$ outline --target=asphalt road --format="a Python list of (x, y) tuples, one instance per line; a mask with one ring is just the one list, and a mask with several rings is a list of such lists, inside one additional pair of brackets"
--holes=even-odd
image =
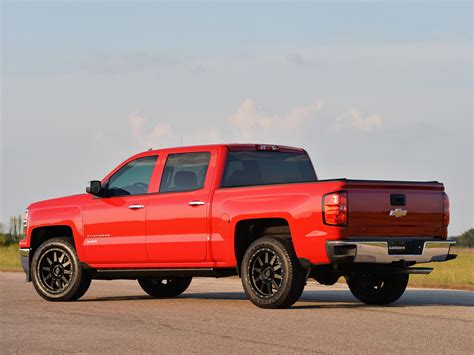
[(186, 294), (174, 299), (153, 299), (144, 294), (135, 281), (94, 281), (88, 292), (80, 301), (69, 303), (48, 303), (36, 294), (31, 283), (24, 283), (24, 274), (2, 272), (0, 276), (1, 308), (1, 353), (133, 353), (143, 352), (176, 353), (358, 353), (472, 353), (474, 348), (474, 292), (412, 289), (408, 290), (398, 303), (390, 307), (370, 307), (357, 302), (343, 284), (329, 287), (310, 282), (301, 299), (293, 308), (285, 310), (264, 310), (256, 307), (246, 300), (239, 279), (194, 279)]

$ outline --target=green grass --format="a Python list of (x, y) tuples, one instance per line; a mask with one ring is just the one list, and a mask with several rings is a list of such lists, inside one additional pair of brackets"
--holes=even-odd
[[(447, 262), (423, 264), (419, 264), (416, 266), (429, 267), (435, 268), (432, 273), (428, 275), (411, 275), (409, 286), (416, 287), (422, 287), (445, 288), (457, 289), (474, 290), (474, 249), (466, 249), (456, 248), (453, 253), (458, 254), (457, 258)], [(8, 246), (0, 246), (0, 271), (22, 271), (19, 259), (18, 249), (18, 245), (13, 244)]]
[(409, 286), (416, 287), (454, 288), (459, 289), (474, 290), (474, 249), (467, 249), (455, 248), (451, 252), (459, 256), (455, 259), (447, 262), (443, 262), (423, 264), (417, 264), (422, 267), (433, 267), (434, 269), (430, 275), (410, 275), (410, 279)]
[(18, 248), (18, 244), (12, 244), (8, 246), (0, 246), (0, 271), (22, 271), (22, 270), (19, 258)]

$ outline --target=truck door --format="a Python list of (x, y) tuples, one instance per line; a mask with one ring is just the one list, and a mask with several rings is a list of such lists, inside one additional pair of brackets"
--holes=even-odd
[(208, 220), (211, 185), (215, 162), (218, 150), (207, 150), (173, 154), (169, 154), (164, 157), (165, 161), (158, 193), (150, 195), (147, 211), (146, 228), (147, 251), (151, 262), (166, 263), (176, 263), (201, 262), (206, 260), (208, 237)]
[(83, 216), (84, 234), (84, 249), (88, 262), (94, 264), (120, 264), (143, 263), (148, 261), (146, 250), (145, 223), (146, 210), (149, 198), (148, 192), (151, 178), (157, 161), (157, 155), (140, 158), (130, 161), (113, 174), (104, 186), (106, 190), (105, 197), (91, 197), (86, 203)]

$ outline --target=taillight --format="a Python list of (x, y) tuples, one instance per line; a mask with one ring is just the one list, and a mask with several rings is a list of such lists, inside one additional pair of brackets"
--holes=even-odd
[(325, 224), (337, 226), (343, 226), (347, 224), (347, 192), (335, 192), (323, 196), (323, 220)]
[(449, 224), (450, 220), (450, 207), (449, 198), (447, 194), (445, 193), (443, 193), (443, 224), (446, 228)]

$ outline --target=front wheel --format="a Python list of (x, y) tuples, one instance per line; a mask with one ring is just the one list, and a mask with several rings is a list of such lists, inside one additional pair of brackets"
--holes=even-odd
[(241, 266), (241, 273), (243, 288), (249, 300), (257, 306), (263, 308), (286, 308), (291, 306), (298, 300), (302, 293), (306, 282), (306, 273), (299, 263), (290, 241), (271, 238), (272, 237), (264, 237), (258, 239), (249, 246), (244, 255)]
[(66, 238), (53, 238), (40, 245), (33, 256), (32, 263), (32, 280), (34, 287), (40, 296), (49, 301), (71, 301), (76, 300), (85, 294), (91, 284), (92, 276), (90, 272), (81, 266), (74, 246), (70, 240)]
[(353, 274), (346, 277), (346, 280), (350, 290), (353, 295), (362, 302), (371, 305), (384, 305), (392, 303), (399, 299), (403, 294), (407, 286), (409, 278), (409, 274), (393, 274), (389, 275), (377, 274)]
[(138, 279), (138, 283), (145, 292), (151, 296), (157, 298), (168, 298), (175, 297), (179, 295), (185, 291), (189, 286), (192, 280), (192, 277), (183, 277), (181, 278), (170, 278), (166, 279), (156, 278), (142, 278)]

